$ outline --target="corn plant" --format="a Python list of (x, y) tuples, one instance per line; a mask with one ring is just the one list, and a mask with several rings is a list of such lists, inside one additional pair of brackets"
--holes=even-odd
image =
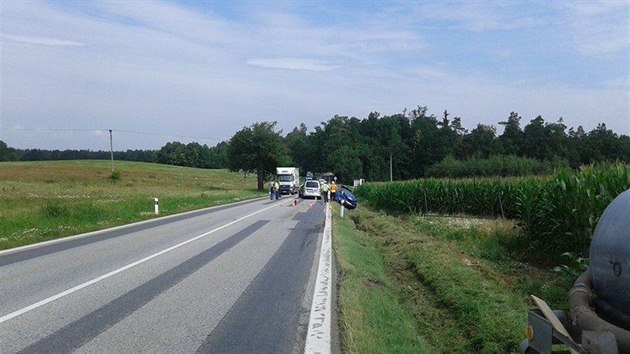
[(387, 183), (372, 183), (359, 186), (355, 191), (357, 196), (377, 208), (394, 213), (410, 213), (463, 214), (487, 217), (503, 217), (517, 220), (534, 248), (545, 251), (586, 253), (596, 224), (608, 204), (618, 195), (630, 187), (630, 165), (618, 163), (584, 167), (578, 171), (562, 170), (550, 177), (465, 179), (428, 179)]

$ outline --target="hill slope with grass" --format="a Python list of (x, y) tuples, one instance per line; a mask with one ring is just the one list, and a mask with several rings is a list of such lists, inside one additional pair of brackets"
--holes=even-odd
[(213, 170), (134, 162), (115, 162), (117, 178), (113, 178), (110, 161), (89, 161), (9, 162), (0, 162), (0, 250), (9, 248), (153, 218), (153, 198), (159, 198), (161, 216), (263, 196), (261, 192), (256, 191), (256, 178), (222, 170)]

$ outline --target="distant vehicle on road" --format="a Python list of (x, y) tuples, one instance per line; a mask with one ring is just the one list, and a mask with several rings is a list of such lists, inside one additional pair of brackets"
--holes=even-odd
[(298, 193), (300, 184), (299, 169), (295, 167), (277, 167), (276, 170), (276, 174), (279, 182), (281, 194), (293, 194)]
[(314, 180), (310, 180), (305, 182), (304, 187), (302, 194), (302, 198), (312, 197), (313, 198), (320, 199), (321, 197), (320, 185), (319, 181)]
[(326, 181), (328, 183), (326, 184), (331, 184), (331, 183), (334, 179), (334, 173), (330, 172), (325, 172), (327, 173), (319, 173), (318, 175), (318, 179), (320, 180), (322, 179)]

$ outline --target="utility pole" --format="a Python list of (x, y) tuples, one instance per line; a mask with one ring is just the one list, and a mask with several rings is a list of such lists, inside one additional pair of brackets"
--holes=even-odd
[(390, 151), (390, 182), (394, 181), (393, 180), (393, 162), (392, 164), (393, 157), (393, 153), (394, 152)]
[(110, 141), (110, 150), (111, 162), (111, 166), (112, 174), (114, 171), (114, 167), (113, 150), (113, 146), (112, 133), (112, 129), (109, 129)]

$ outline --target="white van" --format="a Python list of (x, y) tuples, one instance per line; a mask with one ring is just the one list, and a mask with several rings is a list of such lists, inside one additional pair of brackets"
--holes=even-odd
[(313, 180), (309, 180), (305, 182), (304, 189), (302, 196), (304, 198), (311, 197), (319, 199), (321, 198), (320, 184), (319, 181)]

